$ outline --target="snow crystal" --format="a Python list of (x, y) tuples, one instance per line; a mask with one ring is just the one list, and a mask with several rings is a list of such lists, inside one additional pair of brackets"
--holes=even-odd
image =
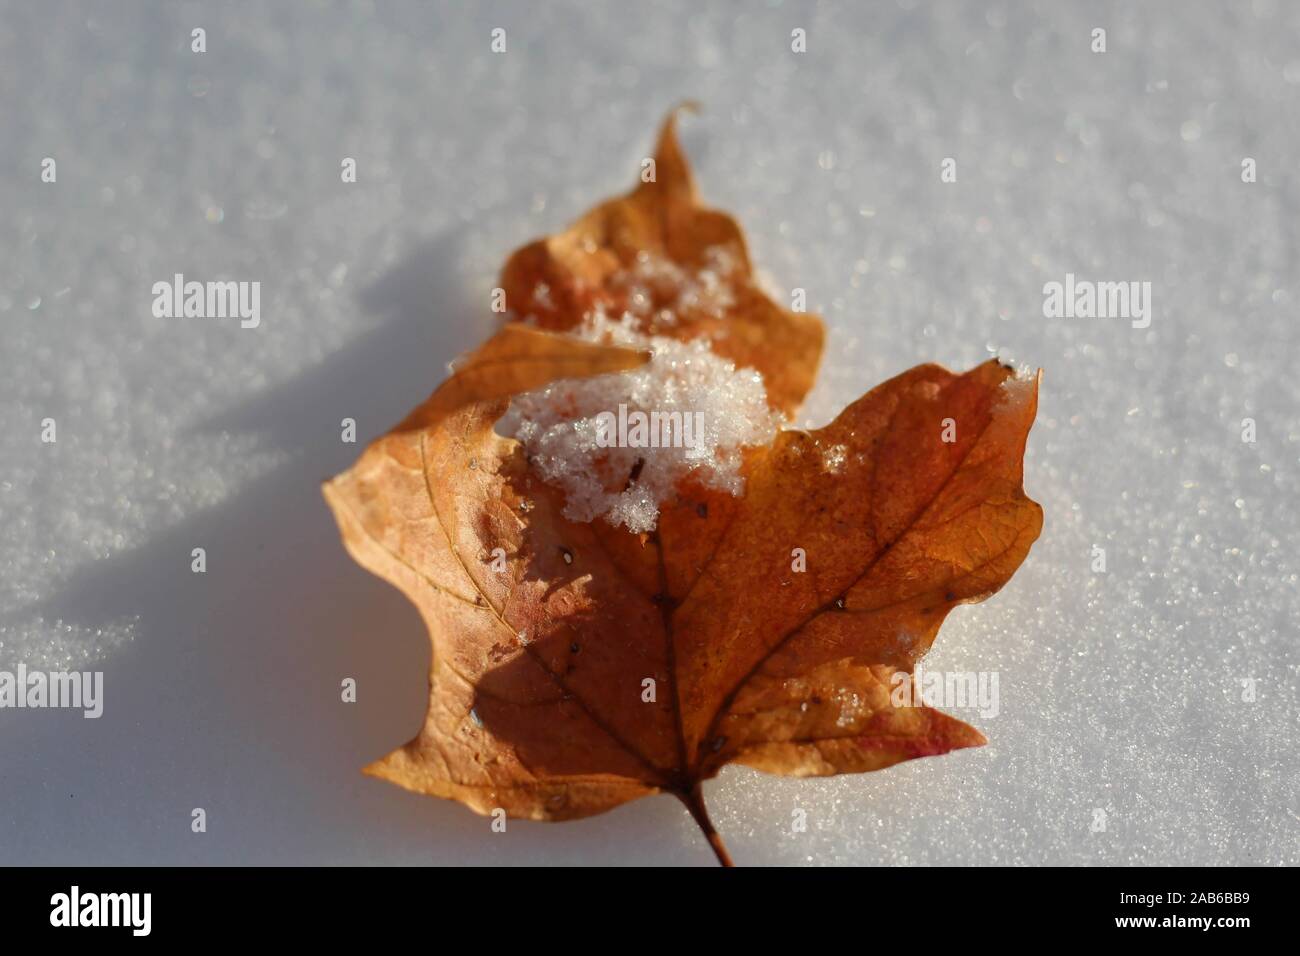
[(847, 459), (848, 447), (842, 444), (836, 444), (823, 450), (822, 454), (824, 470), (832, 474), (837, 474), (841, 472)]
[[(738, 495), (744, 490), (739, 470), (742, 448), (769, 443), (783, 418), (769, 407), (761, 374), (716, 355), (702, 339), (687, 341), (641, 332), (633, 309), (614, 319), (598, 306), (573, 333), (583, 340), (648, 349), (653, 358), (639, 369), (586, 379), (564, 380), (516, 397), (497, 430), (520, 440), (536, 474), (565, 492), (564, 516), (574, 521), (604, 520), (637, 533), (654, 530), (661, 505), (688, 475), (707, 487)], [(631, 290), (631, 297), (647, 315), (653, 301), (659, 323), (673, 325), (680, 309), (724, 310), (730, 292), (721, 282), (733, 262), (724, 251), (710, 256), (708, 265), (695, 273), (643, 253), (634, 267), (613, 280)], [(635, 422), (641, 414), (650, 425), (638, 433)]]
[(721, 318), (735, 301), (729, 279), (739, 264), (736, 253), (729, 246), (719, 245), (705, 249), (705, 264), (701, 269), (692, 270), (661, 256), (654, 255), (644, 250), (638, 252), (634, 266), (612, 277), (611, 286), (626, 293), (629, 312), (638, 317), (652, 316), (657, 324), (673, 325), (679, 315), (688, 312)]

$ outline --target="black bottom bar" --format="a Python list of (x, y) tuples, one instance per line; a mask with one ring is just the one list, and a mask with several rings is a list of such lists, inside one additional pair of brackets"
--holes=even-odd
[(0, 870), (0, 920), (7, 938), (75, 935), (81, 944), (105, 940), (286, 940), (299, 944), (361, 938), (372, 944), (419, 935), (433, 948), (487, 933), (495, 949), (509, 940), (556, 945), (579, 941), (601, 926), (647, 943), (686, 923), (707, 924), (741, 937), (763, 926), (807, 936), (810, 942), (824, 932), (865, 943), (868, 939), (981, 941), (1122, 938), (1187, 942), (1196, 938), (1228, 946), (1261, 929), (1277, 932), (1287, 925), (1280, 912), (1294, 874), (1270, 869), (978, 869), (747, 870), (538, 870), (304, 869), (46, 869)]

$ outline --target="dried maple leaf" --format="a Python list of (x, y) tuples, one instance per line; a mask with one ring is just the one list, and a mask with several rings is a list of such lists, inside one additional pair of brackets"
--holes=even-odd
[[(399, 587), (419, 607), (433, 640), (429, 709), (418, 736), (366, 770), (415, 791), (456, 799), (479, 812), (555, 821), (587, 816), (657, 791), (682, 799), (723, 863), (731, 862), (705, 811), (700, 784), (730, 762), (797, 777), (866, 771), (985, 742), (976, 729), (924, 705), (904, 706), (891, 691), (929, 647), (944, 617), (957, 603), (978, 601), (999, 589), (1023, 560), (1041, 527), (1041, 509), (1022, 493), (1022, 457), (1036, 409), (1037, 384), (992, 361), (959, 376), (933, 365), (919, 366), (873, 389), (820, 431), (781, 431), (770, 446), (747, 451), (740, 497), (684, 481), (649, 536), (563, 518), (561, 493), (533, 474), (519, 444), (492, 431), (514, 394), (551, 381), (636, 368), (648, 355), (511, 323), (465, 361), (427, 401), (324, 488), (350, 554), (365, 567)], [(617, 298), (607, 258), (635, 256), (636, 241), (689, 256), (699, 243), (680, 230), (704, 227), (740, 239), (730, 219), (698, 211), (670, 121), (659, 144), (659, 191), (637, 191), (586, 216), (574, 230), (592, 242), (560, 237), (527, 247), (506, 266), (516, 295), (544, 280), (559, 303), (541, 325), (563, 330), (575, 311)], [(785, 386), (774, 404), (792, 409), (810, 383), (822, 334), (802, 316), (752, 304), (734, 317), (772, 332), (798, 366), (781, 375), (781, 351), (760, 335), (732, 335), (722, 319), (702, 317), (693, 331), (751, 358)], [(750, 284), (747, 261), (736, 282)]]

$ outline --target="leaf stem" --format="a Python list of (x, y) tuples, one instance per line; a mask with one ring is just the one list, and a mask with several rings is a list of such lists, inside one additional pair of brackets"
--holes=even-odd
[(735, 866), (721, 836), (714, 827), (709, 817), (703, 798), (701, 784), (697, 782), (689, 790), (677, 794), (689, 811), (708, 841), (720, 864), (729, 868)]

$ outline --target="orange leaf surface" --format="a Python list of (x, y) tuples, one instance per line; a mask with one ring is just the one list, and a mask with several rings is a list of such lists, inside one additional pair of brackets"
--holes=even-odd
[[(563, 517), (564, 495), (535, 475), (519, 443), (492, 430), (514, 394), (557, 380), (617, 373), (646, 363), (644, 351), (588, 342), (563, 333), (596, 304), (625, 309), (611, 278), (643, 248), (687, 262), (722, 237), (743, 251), (726, 314), (686, 317), (658, 334), (707, 338), (720, 354), (763, 372), (772, 404), (789, 413), (810, 386), (821, 344), (821, 323), (758, 298), (738, 228), (728, 217), (700, 209), (670, 120), (660, 137), (656, 182), (594, 210), (566, 233), (525, 247), (506, 266), (507, 297), (537, 319), (535, 328), (512, 322), (469, 357), (427, 401), (323, 488), (349, 551), (360, 564), (399, 587), (420, 610), (433, 640), (429, 708), (419, 733), (366, 771), (418, 792), (456, 799), (479, 812), (553, 821), (587, 816), (658, 791), (678, 796), (700, 824), (721, 861), (730, 861), (706, 814), (700, 784), (731, 762), (796, 777), (866, 771), (985, 742), (978, 730), (927, 706), (899, 704), (890, 691), (927, 651), (950, 608), (987, 597), (1008, 581), (1040, 531), (1042, 510), (1022, 492), (1022, 458), (1037, 404), (1037, 383), (991, 361), (960, 375), (925, 364), (877, 386), (816, 432), (782, 430), (769, 446), (745, 451), (743, 494), (733, 495), (685, 478), (649, 535)], [(539, 283), (547, 285), (545, 309), (532, 295)]]

